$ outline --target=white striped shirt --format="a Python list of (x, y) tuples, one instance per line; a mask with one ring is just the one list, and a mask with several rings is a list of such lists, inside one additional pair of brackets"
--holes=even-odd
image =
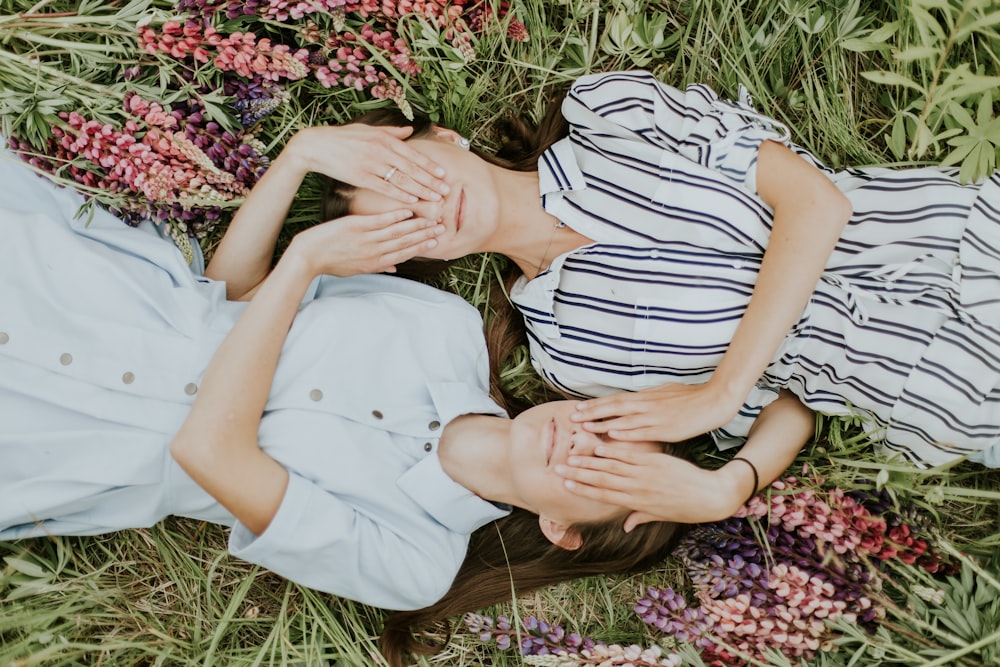
[[(647, 72), (590, 75), (576, 81), (562, 109), (571, 127), (569, 136), (551, 147), (539, 161), (540, 193), (545, 210), (595, 242), (559, 257), (533, 281), (520, 280), (510, 296), (526, 318), (533, 365), (550, 384), (578, 396), (597, 396), (672, 382), (705, 383), (725, 353), (749, 300), (770, 233), (772, 212), (756, 193), (756, 162), (759, 143), (768, 139), (788, 144), (787, 128), (753, 111), (748, 102), (728, 103), (700, 84), (682, 91), (663, 85)], [(735, 419), (713, 434), (721, 447), (740, 443), (760, 410), (785, 386), (813, 409), (830, 414), (858, 414), (887, 447), (918, 463), (935, 463), (971, 453), (997, 465), (1000, 452), (976, 454), (1000, 443), (1000, 243), (1000, 175), (981, 186), (961, 186), (950, 172), (933, 169), (905, 170), (866, 169), (833, 173), (800, 148), (790, 147), (824, 171), (851, 200), (855, 211), (808, 306)]]

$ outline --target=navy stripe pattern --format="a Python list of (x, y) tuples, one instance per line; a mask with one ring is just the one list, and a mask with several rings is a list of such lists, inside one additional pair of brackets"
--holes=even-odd
[(965, 456), (1000, 466), (1000, 173), (981, 185), (961, 185), (952, 171), (936, 169), (891, 170), (874, 168), (832, 172), (801, 148), (788, 143), (787, 128), (755, 112), (741, 91), (740, 103), (722, 101), (708, 88), (697, 84), (682, 91), (664, 85), (645, 71), (584, 76), (573, 87), (562, 109), (571, 127), (570, 135), (550, 148), (539, 163), (540, 190), (545, 209), (595, 242), (560, 257), (533, 281), (520, 280), (510, 296), (526, 318), (533, 365), (550, 384), (578, 396), (597, 396), (672, 382), (705, 383), (722, 358), (748, 303), (771, 228), (771, 212), (756, 194), (757, 149), (764, 139), (782, 142), (825, 172), (851, 201), (855, 211), (807, 308), (734, 421), (713, 434), (722, 448), (741, 443), (760, 410), (786, 387), (813, 409), (830, 414), (860, 416), (888, 454), (896, 453), (921, 466)]

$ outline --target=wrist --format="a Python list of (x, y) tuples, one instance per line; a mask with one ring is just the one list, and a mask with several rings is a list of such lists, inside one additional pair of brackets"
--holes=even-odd
[(297, 131), (288, 142), (279, 155), (276, 161), (284, 158), (289, 168), (295, 170), (303, 177), (308, 173), (315, 171), (310, 154), (311, 145), (310, 130), (315, 128), (305, 128)]
[(285, 250), (275, 267), (275, 272), (280, 271), (291, 276), (295, 276), (304, 280), (310, 281), (322, 272), (316, 267), (309, 249), (309, 244), (302, 242), (297, 235)]
[(719, 496), (727, 518), (733, 515), (742, 507), (757, 493), (759, 480), (755, 465), (744, 458), (732, 459), (716, 471), (719, 477), (718, 486), (721, 492)]
[(743, 387), (744, 383), (729, 377), (717, 370), (712, 376), (707, 383), (711, 389), (714, 403), (719, 411), (726, 413), (727, 421), (736, 415), (750, 392), (750, 387)]

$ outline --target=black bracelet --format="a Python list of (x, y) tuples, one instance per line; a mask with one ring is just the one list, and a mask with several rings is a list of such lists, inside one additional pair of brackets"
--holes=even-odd
[(755, 465), (749, 460), (745, 458), (737, 456), (732, 458), (733, 461), (741, 461), (747, 464), (751, 468), (753, 475), (753, 488), (751, 493), (747, 499), (743, 504), (744, 505), (748, 504), (758, 493), (759, 481), (759, 474)]

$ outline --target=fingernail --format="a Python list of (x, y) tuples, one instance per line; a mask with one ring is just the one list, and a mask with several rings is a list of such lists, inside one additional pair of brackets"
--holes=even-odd
[(446, 184), (442, 184), (439, 189), (441, 193), (447, 195), (450, 191), (450, 187)]
[(442, 199), (442, 195), (436, 192), (431, 191), (431, 195), (430, 200), (433, 201), (441, 201)]
[(572, 480), (565, 480), (564, 483), (566, 488), (571, 490), (576, 488), (576, 482)]
[(579, 410), (584, 410), (586, 406), (586, 402), (579, 402), (575, 407), (576, 410), (581, 411)]
[(567, 464), (570, 466), (578, 466), (582, 464), (582, 458), (577, 456), (572, 456), (567, 459)]
[(434, 174), (438, 177), (442, 177), (444, 176), (446, 172), (445, 171), (442, 167), (438, 167), (434, 170)]
[(559, 464), (555, 467), (555, 470), (556, 474), (561, 475), (565, 475), (568, 471), (567, 465)]
[(595, 448), (595, 454), (598, 456), (603, 456), (607, 454), (608, 452), (607, 448), (603, 446), (600, 445)]
[(406, 200), (410, 203), (417, 203), (419, 200), (419, 198), (413, 195), (408, 195)]
[(446, 228), (443, 224), (437, 224), (434, 230), (435, 235), (439, 235), (445, 232)]
[(436, 247), (438, 243), (435, 239), (432, 239), (427, 242), (426, 247), (428, 248), (432, 248)]
[(583, 421), (584, 417), (582, 413), (578, 412), (575, 412), (571, 414), (571, 420), (576, 421)]

